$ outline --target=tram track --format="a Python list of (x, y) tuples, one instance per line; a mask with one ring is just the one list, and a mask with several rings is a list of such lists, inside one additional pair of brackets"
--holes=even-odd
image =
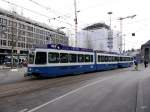
[(114, 73), (115, 76), (118, 71), (118, 73), (123, 72), (122, 70), (126, 71), (128, 69), (123, 69), (121, 70), (115, 70), (104, 72), (106, 71), (102, 72), (101, 71), (101, 75), (96, 75), (96, 73), (91, 73), (79, 75), (69, 76), (56, 78), (46, 79), (33, 80), (29, 80), (25, 81), (12, 84), (5, 85), (1, 85), (0, 88), (0, 98), (3, 98), (13, 96), (20, 94), (31, 92), (44, 89), (57, 87), (62, 86), (67, 84), (71, 84), (82, 83), (95, 78), (100, 77), (102, 78), (105, 77), (112, 75), (114, 74), (111, 74), (107, 73), (110, 72), (114, 71)]
[[(21, 86), (17, 89), (22, 88), (26, 85), (29, 90), (25, 90), (17, 93), (16, 95), (14, 91), (11, 92), (14, 93), (7, 96), (7, 95), (1, 98), (0, 103), (0, 110), (3, 112), (18, 112), (26, 110), (30, 110), (34, 108), (61, 96), (70, 93), (71, 91), (75, 91), (77, 89), (82, 88), (97, 82), (101, 80), (107, 79), (111, 79), (103, 82), (104, 83), (97, 84), (93, 87), (87, 88), (85, 92), (83, 89), (83, 93), (82, 95), (86, 94), (91, 93), (90, 98), (88, 95), (86, 99), (91, 98), (95, 98), (94, 102), (92, 104), (96, 101), (99, 103), (97, 108), (95, 104), (95, 112), (98, 108), (102, 110), (109, 110), (117, 108), (123, 110), (122, 107), (126, 110), (129, 108), (133, 110), (132, 112), (135, 112), (135, 107), (136, 109), (138, 105), (136, 104), (137, 100), (136, 98), (140, 98), (137, 96), (138, 88), (137, 84), (139, 79), (140, 79), (144, 76), (145, 77), (149, 77), (143, 70), (137, 71), (133, 71), (132, 67), (127, 69), (116, 69), (116, 70), (100, 72), (77, 75), (64, 77), (38, 80), (28, 80), (25, 82), (21, 82), (25, 84), (24, 85), (20, 85), (20, 83), (16, 83)], [(78, 97), (72, 99), (75, 99), (73, 100), (68, 100), (70, 101), (68, 102), (73, 101), (78, 99)], [(30, 87), (33, 82), (33, 88), (28, 88)], [(79, 98), (81, 104), (83, 100)], [(126, 112), (128, 111), (119, 111), (122, 112)], [(11, 89), (10, 87), (10, 93), (12, 88)], [(69, 108), (72, 109), (72, 107)], [(7, 86), (9, 85), (4, 85)], [(2, 87), (1, 85), (0, 88)], [(144, 107), (143, 105), (142, 108)]]

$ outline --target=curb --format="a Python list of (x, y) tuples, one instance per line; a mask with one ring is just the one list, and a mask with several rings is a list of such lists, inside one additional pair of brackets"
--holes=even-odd
[(143, 91), (142, 84), (142, 80), (138, 82), (137, 89), (137, 94), (136, 98), (137, 96), (136, 108), (135, 112), (144, 112), (144, 108), (145, 110), (146, 106), (144, 106)]

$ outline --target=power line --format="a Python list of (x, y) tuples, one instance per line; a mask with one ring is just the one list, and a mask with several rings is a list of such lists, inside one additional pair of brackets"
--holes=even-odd
[[(36, 11), (34, 11), (32, 10), (21, 6), (13, 3), (6, 0), (0, 0), (3, 1), (11, 5), (22, 8), (23, 9), (27, 10), (33, 13), (40, 15), (49, 19), (50, 17), (44, 14), (40, 13)], [(71, 24), (70, 23), (58, 20), (55, 20), (66, 24), (67, 24), (71, 26), (75, 26)]]
[[(52, 10), (51, 8), (45, 6), (40, 4), (37, 2), (33, 0), (28, 0), (31, 2), (37, 5), (42, 8), (43, 8), (48, 11), (50, 11), (54, 14), (56, 15), (56, 12), (60, 14), (60, 12)], [(60, 18), (64, 16), (66, 15), (64, 15), (62, 16), (58, 16), (54, 18), (49, 18), (51, 19), (55, 19)]]
[[(47, 7), (38, 3), (39, 3), (34, 1), (34, 0), (28, 0), (35, 4), (41, 7), (42, 8), (46, 9), (46, 10), (53, 12), (56, 15), (56, 12), (58, 12), (60, 15), (58, 15), (57, 17), (51, 18), (48, 20), (65, 19), (66, 20), (65, 18), (67, 18), (68, 19), (74, 20), (74, 17), (69, 16), (70, 15), (70, 13), (67, 13), (67, 14), (62, 14), (59, 12), (58, 11), (54, 11), (51, 8)], [(51, 9), (51, 10), (50, 9)], [(80, 12), (80, 11), (79, 11)], [(64, 17), (65, 17), (65, 18)], [(82, 22), (83, 22), (83, 21)]]
[[(16, 4), (8, 1), (6, 0), (0, 0), (7, 3), (16, 7), (19, 7), (28, 11), (36, 14), (44, 17), (48, 18), (49, 22), (51, 19), (53, 19), (48, 16), (42, 13), (40, 13), (36, 11), (34, 11), (30, 9), (24, 7)], [(68, 24), (68, 25), (73, 27), (75, 26), (70, 23), (63, 21), (52, 18), (55, 20), (62, 23)], [(79, 26), (79, 28), (83, 29), (82, 28), (82, 27)], [(39, 5), (41, 4), (37, 3), (35, 3)], [(41, 6), (41, 7), (45, 7), (46, 8), (45, 6)], [(33, 1), (34, 0), (32, 0), (32, 1)], [(59, 17), (60, 19), (60, 16)]]

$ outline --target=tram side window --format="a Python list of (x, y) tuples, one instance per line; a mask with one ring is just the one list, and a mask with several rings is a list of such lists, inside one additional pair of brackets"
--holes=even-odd
[(92, 56), (88, 55), (85, 55), (85, 62), (90, 62), (91, 61), (90, 58)]
[(118, 61), (116, 56), (115, 58), (114, 56), (114, 62)]
[(36, 55), (35, 64), (46, 64), (47, 62), (47, 53), (45, 52), (36, 52)]
[(105, 56), (105, 62), (108, 62), (108, 56)]
[(126, 57), (123, 57), (123, 61), (126, 61)]
[(108, 56), (108, 62), (111, 62), (112, 61), (112, 57), (110, 56)]
[(59, 53), (51, 52), (49, 52), (48, 55), (48, 62), (51, 63), (59, 63)]
[(60, 53), (60, 63), (68, 63), (68, 54), (66, 53)]
[(78, 62), (84, 62), (84, 55), (82, 54), (78, 54)]
[(73, 63), (77, 62), (77, 55), (75, 54), (69, 54), (69, 62)]
[(120, 57), (120, 61), (123, 61), (123, 57)]
[(115, 62), (115, 58), (116, 57), (112, 56), (112, 62)]
[(98, 55), (98, 62), (101, 62), (101, 57), (102, 56)]
[(101, 62), (105, 62), (105, 57), (103, 56), (101, 56)]
[(128, 61), (130, 61), (130, 57), (128, 57)]
[(115, 61), (119, 61), (119, 57), (115, 57)]

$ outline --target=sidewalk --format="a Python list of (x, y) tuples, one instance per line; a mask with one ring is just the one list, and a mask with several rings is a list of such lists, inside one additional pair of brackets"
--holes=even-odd
[(7, 67), (3, 65), (0, 65), (0, 70), (9, 69), (11, 69), (11, 67)]

